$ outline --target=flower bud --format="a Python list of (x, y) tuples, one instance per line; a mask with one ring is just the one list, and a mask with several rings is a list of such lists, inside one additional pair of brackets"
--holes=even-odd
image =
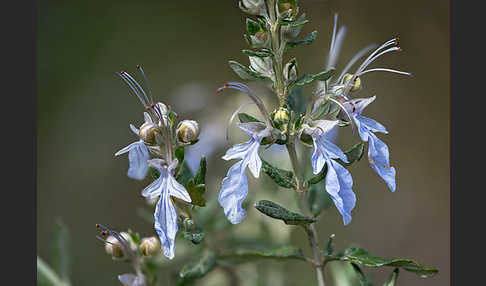
[(273, 116), (273, 120), (277, 123), (281, 125), (286, 124), (289, 122), (290, 118), (290, 113), (286, 108), (282, 107), (281, 107), (275, 111), (274, 112)]
[(107, 239), (106, 238), (107, 243), (105, 243), (105, 249), (106, 253), (110, 255), (114, 258), (120, 258), (124, 257), (124, 254), (122, 246), (120, 242), (114, 237), (110, 235)]
[(160, 250), (161, 252), (161, 245), (159, 239), (155, 237), (150, 237), (146, 238), (142, 238), (140, 248), (141, 250), (143, 255), (146, 256), (151, 256), (156, 255)]
[[(350, 84), (351, 86), (350, 92), (354, 92), (360, 89), (361, 87), (361, 81), (359, 77), (355, 77), (354, 82), (355, 83)], [(345, 85), (352, 79), (353, 75), (349, 74), (346, 74), (343, 79), (343, 81)]]
[(153, 145), (156, 143), (155, 134), (156, 133), (161, 133), (160, 129), (154, 123), (148, 122), (146, 122), (140, 127), (139, 132), (139, 136), (145, 143), (149, 145)]
[(196, 121), (192, 120), (184, 120), (178, 124), (177, 131), (177, 136), (179, 141), (183, 143), (189, 143), (193, 142), (197, 140), (200, 132), (198, 123)]

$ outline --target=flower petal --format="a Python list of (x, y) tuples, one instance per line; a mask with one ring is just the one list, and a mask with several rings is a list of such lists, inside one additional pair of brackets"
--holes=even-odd
[(227, 177), (223, 178), (222, 187), (218, 197), (218, 201), (223, 208), (227, 219), (233, 224), (238, 224), (246, 217), (246, 211), (240, 206), (248, 193), (248, 183), (245, 169), (246, 169), (245, 160), (241, 160), (235, 164), (228, 170)]
[(141, 192), (142, 196), (146, 198), (148, 200), (150, 200), (158, 196), (162, 193), (162, 186), (166, 184), (164, 176), (159, 176), (159, 178), (153, 182), (148, 186)]
[(352, 218), (351, 213), (355, 206), (356, 201), (356, 197), (352, 189), (353, 181), (351, 176), (349, 172), (342, 165), (332, 160), (326, 162), (328, 165), (328, 172), (326, 176), (326, 190), (332, 198), (335, 205), (338, 210), (343, 217), (344, 225), (349, 224)]
[(389, 133), (388, 132), (384, 126), (376, 121), (370, 118), (360, 115), (356, 116), (356, 119), (360, 121), (360, 123), (373, 132), (380, 132), (385, 134)]
[(154, 216), (155, 222), (154, 226), (157, 233), (159, 237), (164, 250), (164, 255), (170, 259), (173, 259), (175, 250), (175, 237), (178, 229), (177, 222), (177, 214), (174, 207), (171, 202), (169, 192), (166, 190), (164, 190), (156, 206)]
[(393, 193), (396, 189), (396, 185), (395, 178), (396, 173), (395, 168), (390, 166), (389, 159), (389, 150), (386, 144), (375, 136), (373, 133), (370, 133), (370, 137), (368, 151), (368, 157), (372, 168), (386, 183)]
[(191, 199), (189, 194), (183, 185), (182, 185), (178, 182), (176, 180), (171, 174), (168, 174), (167, 180), (167, 184), (168, 190), (170, 195), (190, 203)]
[(137, 141), (122, 149), (114, 155), (117, 156), (129, 152), (129, 169), (127, 173), (128, 177), (133, 179), (142, 180), (147, 175), (149, 167), (147, 162), (150, 158), (150, 156), (146, 145), (141, 141)]

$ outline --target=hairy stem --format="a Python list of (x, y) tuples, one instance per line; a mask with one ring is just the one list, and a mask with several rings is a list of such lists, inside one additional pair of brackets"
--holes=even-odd
[(308, 237), (309, 243), (313, 252), (314, 258), (314, 266), (316, 270), (316, 274), (318, 283), (319, 286), (325, 286), (324, 280), (323, 269), (323, 265), (319, 247), (317, 233), (315, 229), (315, 225), (314, 223), (304, 227)]
[(285, 83), (283, 73), (283, 50), (280, 44), (280, 38), (281, 26), (278, 22), (276, 11), (276, 6), (274, 0), (267, 0), (267, 8), (269, 15), (269, 29), (271, 41), (271, 48), (273, 55), (273, 61), (272, 61), (275, 77), (275, 91), (279, 100), (280, 107), (283, 106), (286, 102), (287, 99)]

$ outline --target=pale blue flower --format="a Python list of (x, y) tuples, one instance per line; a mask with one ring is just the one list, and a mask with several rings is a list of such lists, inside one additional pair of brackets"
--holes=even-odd
[(178, 229), (177, 220), (177, 214), (170, 198), (172, 196), (187, 202), (191, 202), (190, 196), (184, 186), (177, 182), (172, 173), (177, 165), (177, 159), (175, 159), (169, 167), (163, 159), (153, 159), (148, 161), (148, 164), (152, 167), (157, 169), (160, 173), (160, 177), (142, 191), (142, 196), (150, 200), (160, 196), (159, 200), (156, 206), (154, 217), (155, 223), (154, 227), (159, 237), (164, 250), (164, 255), (170, 259), (174, 258), (175, 244), (175, 237)]
[(387, 146), (384, 142), (377, 138), (374, 132), (380, 132), (386, 134), (388, 133), (385, 127), (376, 121), (361, 115), (362, 112), (365, 107), (375, 100), (376, 96), (369, 98), (363, 98), (350, 100), (345, 102), (344, 105), (355, 121), (361, 139), (365, 142), (369, 142), (368, 151), (368, 159), (372, 168), (386, 183), (392, 192), (394, 192), (396, 188), (395, 176), (396, 174), (395, 168), (390, 166), (389, 159), (389, 150)]
[(229, 149), (223, 157), (224, 160), (241, 159), (228, 170), (227, 176), (223, 179), (222, 186), (218, 199), (218, 201), (223, 208), (226, 216), (229, 221), (234, 224), (240, 223), (246, 217), (246, 211), (240, 206), (248, 193), (248, 182), (246, 174), (246, 167), (248, 167), (255, 178), (258, 179), (262, 163), (258, 155), (258, 151), (262, 139), (270, 134), (269, 130), (264, 123), (256, 122), (251, 122), (247, 123), (238, 123), (238, 125), (251, 139), (244, 143), (238, 144)]
[[(262, 163), (258, 155), (258, 151), (263, 138), (271, 135), (272, 127), (268, 113), (263, 104), (260, 98), (254, 95), (246, 85), (236, 82), (229, 82), (217, 90), (219, 92), (227, 88), (235, 89), (248, 95), (252, 101), (259, 109), (265, 120), (265, 123), (259, 122), (238, 123), (238, 127), (244, 131), (249, 136), (250, 140), (244, 143), (238, 144), (229, 149), (223, 158), (224, 160), (241, 159), (228, 170), (227, 175), (223, 180), (221, 190), (219, 194), (218, 201), (223, 208), (227, 219), (233, 224), (238, 224), (245, 218), (246, 212), (241, 206), (248, 193), (248, 182), (246, 174), (246, 167), (248, 166), (254, 177), (258, 179)], [(230, 120), (230, 124), (236, 115), (246, 104), (237, 109)]]
[(314, 152), (311, 158), (312, 161), (313, 173), (317, 174), (322, 171), (325, 164), (327, 167), (327, 171), (325, 179), (326, 190), (332, 199), (336, 207), (342, 216), (345, 226), (352, 220), (351, 212), (355, 206), (356, 201), (356, 197), (352, 189), (353, 181), (350, 172), (334, 159), (339, 159), (344, 162), (348, 162), (346, 155), (333, 143), (329, 141), (326, 134), (338, 124), (338, 121), (320, 120), (314, 121), (315, 127), (305, 127), (312, 137), (314, 146)]
[(147, 285), (145, 279), (143, 275), (137, 275), (129, 273), (125, 273), (127, 274), (118, 275), (119, 282), (120, 281), (123, 285), (124, 286), (145, 286)]
[[(127, 152), (129, 153), (129, 168), (127, 174), (129, 178), (140, 180), (144, 179), (148, 172), (149, 167), (147, 162), (150, 158), (149, 152), (147, 147), (144, 143), (142, 139), (127, 146), (115, 153), (115, 156), (118, 156)], [(131, 124), (132, 131), (135, 132), (136, 128)], [(138, 131), (136, 134), (138, 135)]]

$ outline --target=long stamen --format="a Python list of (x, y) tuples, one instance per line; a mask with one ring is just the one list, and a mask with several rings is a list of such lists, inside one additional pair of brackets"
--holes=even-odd
[(327, 99), (330, 100), (337, 104), (344, 112), (350, 121), (352, 128), (353, 135), (354, 134), (356, 134), (356, 127), (355, 123), (353, 119), (348, 112), (342, 103), (330, 97)]
[(223, 85), (224, 86), (219, 88), (215, 91), (220, 92), (226, 88), (230, 88), (235, 89), (247, 94), (255, 103), (258, 107), (260, 111), (265, 119), (267, 126), (272, 126), (271, 124), (270, 117), (263, 103), (259, 97), (255, 96), (247, 86), (241, 83), (235, 82), (227, 82), (227, 83)]
[[(355, 80), (357, 76), (357, 74), (361, 73), (368, 65), (382, 55), (393, 51), (399, 51), (402, 49), (399, 47), (394, 47), (388, 48), (387, 47), (391, 45), (397, 45), (398, 43), (398, 38), (395, 38), (388, 41), (383, 44), (372, 53), (368, 56), (368, 57), (360, 66), (355, 73), (347, 83), (344, 90), (343, 94), (345, 95), (350, 91), (352, 84)], [(388, 49), (382, 50), (385, 48), (386, 48)]]
[(144, 79), (144, 81), (147, 87), (148, 96), (149, 102), (153, 104), (154, 103), (151, 90), (148, 79), (145, 74), (143, 70), (141, 65), (137, 65), (137, 70), (138, 68), (141, 72)]
[(337, 27), (338, 14), (336, 12), (334, 15), (334, 24), (332, 37), (330, 46), (330, 50), (331, 54), (334, 48), (334, 45), (336, 33)]
[(146, 99), (147, 104), (148, 106), (151, 102), (152, 103), (149, 99), (146, 93), (142, 87), (140, 85), (131, 75), (126, 72), (124, 74), (133, 82), (134, 82), (139, 89), (142, 93), (143, 94), (145, 99)]
[(400, 71), (391, 69), (383, 68), (374, 68), (372, 69), (366, 70), (358, 74), (357, 76), (360, 76), (367, 73), (377, 71), (383, 71), (395, 73), (400, 74), (411, 76), (412, 76), (412, 73), (408, 72)]
[(364, 56), (367, 53), (377, 46), (378, 45), (374, 43), (366, 47), (361, 50), (351, 59), (343, 70), (338, 79), (336, 82), (336, 83), (340, 82), (346, 73), (356, 62), (358, 60)]
[(342, 43), (346, 34), (347, 28), (348, 27), (344, 26), (340, 27), (336, 35), (337, 22), (337, 18), (338, 14), (336, 12), (335, 17), (334, 28), (333, 33), (333, 37), (331, 43), (331, 45), (328, 57), (326, 69), (328, 69), (334, 66), (339, 56), (339, 54), (341, 50)]
[(226, 131), (226, 140), (229, 140), (229, 130), (232, 123), (237, 114), (245, 107), (251, 104), (256, 104), (253, 102), (249, 102), (242, 104), (239, 108), (238, 107), (232, 115), (228, 123)]
[(123, 71), (115, 73), (120, 76), (125, 83), (129, 86), (132, 91), (138, 98), (144, 107), (147, 105), (144, 99), (136, 87), (132, 84), (130, 80), (125, 77), (125, 74), (127, 74)]
[(398, 39), (396, 38), (389, 40), (376, 49), (373, 53), (372, 52), (361, 65), (358, 69), (359, 70), (361, 70), (365, 64), (367, 64), (370, 60), (372, 58), (378, 53), (385, 48), (391, 45), (395, 45), (398, 43)]

